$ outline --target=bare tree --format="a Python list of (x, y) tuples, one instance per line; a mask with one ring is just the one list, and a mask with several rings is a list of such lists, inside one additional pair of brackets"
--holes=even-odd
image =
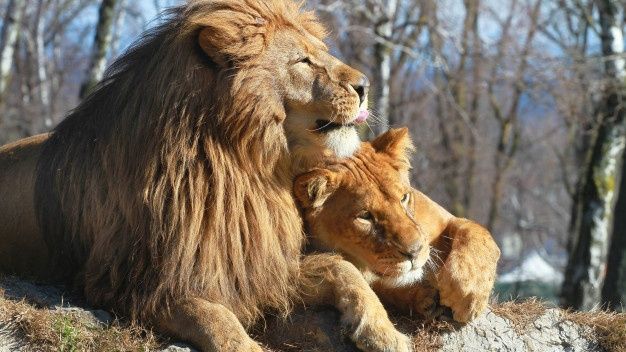
[(434, 12), (428, 10), (435, 0), (344, 0), (330, 1), (318, 1), (314, 6), (333, 22), (333, 27), (338, 28), (337, 32), (345, 32), (336, 39), (336, 43), (343, 55), (345, 60), (367, 71), (371, 80), (370, 97), (370, 104), (374, 117), (368, 135), (372, 137), (386, 131), (390, 126), (397, 125), (400, 121), (400, 115), (393, 111), (394, 97), (402, 95), (394, 90), (394, 79), (412, 59), (416, 59), (421, 55), (416, 46), (423, 28), (428, 25), (428, 16), (436, 16)]
[(5, 94), (8, 87), (12, 69), (15, 49), (19, 33), (26, 1), (22, 0), (9, 0), (3, 21), (2, 31), (0, 34), (0, 102), (2, 102)]
[[(511, 83), (512, 87), (508, 107), (503, 105), (501, 100), (497, 93), (497, 87), (496, 77), (500, 77), (497, 71), (499, 65), (494, 65), (491, 74), (491, 78), (487, 81), (488, 99), (498, 127), (497, 132), (496, 151), (494, 157), (494, 178), (492, 183), (491, 196), (489, 204), (489, 212), (486, 225), (492, 231), (498, 217), (500, 205), (499, 203), (502, 196), (504, 185), (504, 178), (512, 163), (520, 142), (521, 134), (519, 123), (519, 108), (522, 96), (526, 89), (525, 81), (531, 48), (538, 28), (541, 5), (541, 0), (536, 0), (529, 11), (529, 18), (530, 22), (522, 48), (518, 58), (519, 61), (515, 69)], [(497, 55), (500, 60), (505, 57), (506, 44), (509, 40), (509, 32), (511, 28), (511, 21), (514, 8), (503, 24), (503, 34), (498, 45), (499, 49)]]
[(48, 1), (40, 1), (36, 12), (35, 19), (34, 40), (32, 40), (35, 54), (34, 56), (37, 73), (37, 81), (39, 96), (41, 104), (44, 122), (46, 128), (52, 127), (52, 116), (49, 85), (50, 83), (47, 70), (48, 62), (45, 52), (45, 44), (44, 40), (45, 30), (44, 12)]
[(622, 216), (614, 216), (614, 222), (613, 233), (608, 256), (606, 277), (602, 291), (602, 301), (608, 308), (616, 310), (623, 310), (626, 303), (626, 215), (626, 183), (626, 177), (624, 177), (626, 170), (626, 160), (623, 160), (621, 184), (619, 188), (619, 195), (615, 210), (615, 214), (619, 214)]
[(463, 56), (458, 70), (466, 70), (468, 59), (471, 55), (471, 82), (469, 90), (466, 81), (460, 81), (455, 90), (460, 109), (466, 113), (470, 131), (467, 134), (466, 158), (467, 164), (463, 179), (464, 196), (457, 210), (459, 216), (468, 216), (468, 210), (470, 210), (473, 191), (477, 154), (477, 132), (476, 134), (478, 120), (480, 99), (482, 90), (481, 85), (483, 79), (481, 73), (481, 61), (482, 44), (478, 28), (479, 12), (481, 4), (480, 0), (464, 0), (464, 5), (466, 10), (466, 14), (463, 27), (463, 33), (462, 50)]
[(587, 157), (584, 177), (579, 191), (577, 211), (574, 215), (573, 251), (570, 253), (561, 295), (563, 304), (578, 309), (590, 309), (601, 303), (601, 291), (605, 275), (609, 238), (613, 227), (615, 204), (617, 199), (616, 188), (621, 182), (621, 164), (626, 144), (626, 123), (624, 107), (626, 70), (623, 56), (624, 50), (622, 26), (623, 22), (623, 6), (620, 0), (599, 0), (597, 3), (604, 60), (604, 97), (599, 108), (601, 118), (597, 131), (593, 137)]
[[(459, 59), (447, 60), (443, 45), (444, 39), (440, 32), (438, 20), (435, 16), (431, 21), (429, 36), (435, 64), (434, 85), (437, 105), (435, 114), (438, 121), (438, 127), (441, 135), (440, 144), (445, 155), (442, 159), (441, 166), (445, 174), (442, 180), (451, 205), (451, 209), (454, 214), (461, 217), (466, 217), (471, 201), (471, 196), (475, 163), (476, 133), (476, 126), (478, 118), (478, 109), (483, 90), (480, 86), (482, 82), (481, 72), (481, 40), (478, 33), (478, 10), (480, 6), (480, 0), (464, 0), (465, 13), (459, 47)], [(431, 5), (436, 12), (436, 1)], [(470, 84), (472, 89), (467, 89)]]
[(99, 10), (99, 14), (90, 63), (85, 80), (80, 91), (80, 97), (84, 98), (103, 77), (106, 66), (107, 53), (112, 43), (115, 12), (119, 0), (102, 0)]
[(373, 106), (379, 120), (377, 124), (372, 129), (373, 137), (389, 129), (390, 121), (390, 100), (392, 61), (393, 47), (391, 47), (394, 22), (398, 8), (398, 0), (388, 0), (376, 3), (377, 7), (370, 12), (373, 13), (378, 13), (379, 17), (376, 21), (374, 32), (377, 40), (374, 46), (374, 64), (372, 70), (372, 76), (376, 84), (373, 88), (371, 94), (373, 102)]

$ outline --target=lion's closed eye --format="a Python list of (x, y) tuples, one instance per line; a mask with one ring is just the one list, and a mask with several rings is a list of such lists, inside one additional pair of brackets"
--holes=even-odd
[(372, 222), (374, 219), (372, 213), (366, 210), (360, 212), (356, 217), (357, 220)]
[(313, 63), (310, 58), (311, 57), (304, 55), (302, 55), (292, 61), (291, 63), (292, 65), (296, 65), (301, 64), (311, 66), (313, 65)]
[(307, 64), (308, 65), (312, 65), (312, 60), (311, 62), (310, 58), (305, 56), (306, 57), (303, 57), (299, 59), (298, 59), (297, 63)]

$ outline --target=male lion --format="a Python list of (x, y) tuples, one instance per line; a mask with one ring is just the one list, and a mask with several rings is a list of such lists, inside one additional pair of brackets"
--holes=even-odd
[(351, 338), (366, 351), (409, 351), (409, 339), (395, 330), (379, 300), (353, 265), (331, 254), (301, 258), (303, 238), (302, 223), (292, 196), (289, 143), (298, 128), (317, 129), (320, 115), (330, 120), (323, 124), (350, 125), (366, 118), (365, 101), (368, 83), (366, 77), (331, 56), (322, 41), (323, 29), (311, 13), (305, 13), (288, 0), (197, 0), (172, 10), (164, 24), (147, 34), (112, 65), (100, 86), (49, 134), (28, 138), (0, 148), (0, 271), (42, 279), (70, 281), (83, 291), (89, 303), (154, 326), (159, 331), (190, 342), (205, 351), (260, 351), (261, 347), (244, 332), (265, 311), (288, 312), (292, 301), (333, 304), (342, 312), (342, 320), (352, 331)]
[(413, 147), (405, 128), (388, 131), (370, 143), (364, 143), (352, 157), (333, 162), (299, 176), (294, 183), (294, 193), (300, 205), (312, 243), (317, 249), (337, 251), (357, 266), (383, 300), (403, 310), (410, 309), (427, 316), (435, 308), (438, 294), (443, 305), (451, 308), (455, 321), (466, 322), (474, 318), (486, 308), (494, 282), (500, 251), (488, 231), (472, 221), (455, 217), (423, 194), (410, 187), (408, 173), (410, 167), (407, 154)]

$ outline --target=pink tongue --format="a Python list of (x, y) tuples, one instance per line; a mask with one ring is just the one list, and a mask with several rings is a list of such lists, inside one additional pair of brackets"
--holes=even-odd
[(355, 122), (360, 124), (361, 123), (365, 122), (369, 116), (369, 111), (364, 109), (362, 110), (360, 110), (355, 121)]

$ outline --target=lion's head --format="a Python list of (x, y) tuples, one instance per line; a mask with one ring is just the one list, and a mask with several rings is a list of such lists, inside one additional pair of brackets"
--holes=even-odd
[[(308, 129), (344, 129), (366, 118), (367, 79), (329, 54), (323, 43), (323, 30), (314, 17), (289, 0), (193, 0), (168, 12), (161, 25), (147, 33), (111, 66), (101, 84), (57, 127), (45, 145), (38, 167), (36, 194), (40, 226), (68, 276), (76, 274), (91, 302), (143, 320), (181, 296), (196, 294), (229, 307), (245, 324), (253, 321), (265, 307), (285, 312), (292, 303), (303, 237), (301, 220), (291, 194), (290, 153), (288, 141), (298, 140), (298, 133)], [(354, 142), (355, 132), (337, 140)]]
[(409, 171), (408, 152), (413, 148), (406, 128), (405, 128), (388, 131), (370, 143), (363, 143), (358, 152), (352, 157), (324, 168), (315, 169), (298, 177), (294, 185), (294, 193), (301, 207), (312, 242), (316, 247), (340, 252), (364, 271), (372, 274), (383, 284), (389, 286), (400, 286), (410, 284), (421, 279), (424, 267), (430, 257), (429, 239), (413, 216), (414, 192), (409, 183)]
[[(258, 103), (276, 107), (274, 117), (277, 122), (283, 122), (291, 145), (305, 142), (322, 147), (328, 147), (340, 156), (348, 156), (358, 147), (359, 141), (354, 125), (367, 120), (367, 97), (369, 82), (366, 76), (343, 63), (329, 53), (324, 41), (325, 31), (310, 12), (301, 12), (299, 8), (289, 1), (214, 1), (207, 4), (200, 2), (199, 6), (209, 6), (213, 8), (194, 22), (201, 27), (198, 38), (199, 44), (210, 60), (214, 62), (218, 71), (234, 75), (235, 87), (249, 85), (254, 96), (264, 96)], [(254, 72), (254, 75), (237, 75), (238, 72)]]

